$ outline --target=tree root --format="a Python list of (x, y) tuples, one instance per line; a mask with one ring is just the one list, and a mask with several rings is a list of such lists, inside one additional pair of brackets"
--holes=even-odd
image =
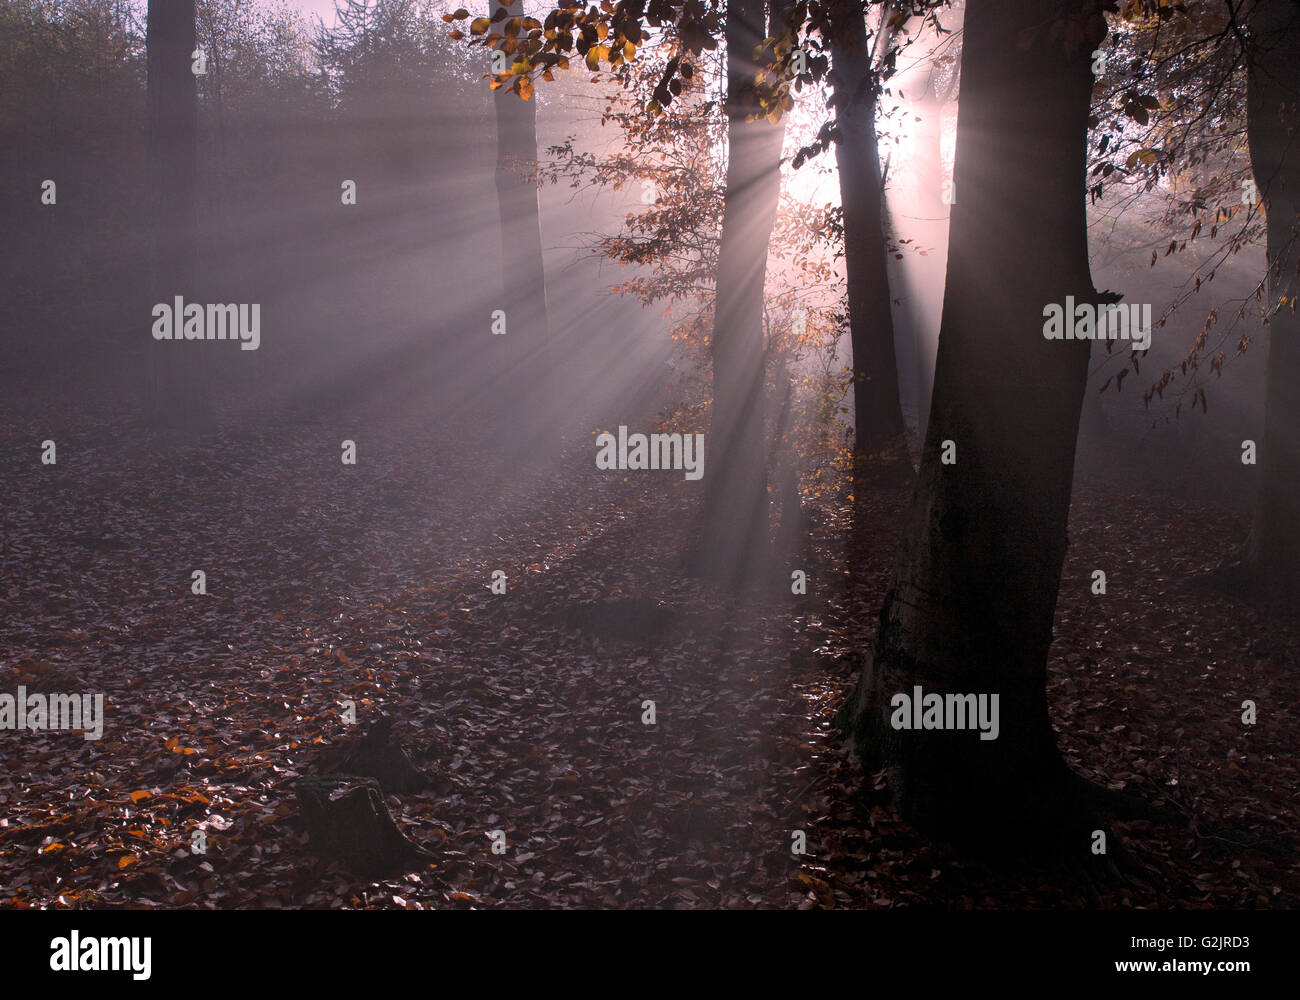
[(1186, 827), (1191, 819), (1187, 814), (1172, 803), (1154, 804), (1141, 797), (1127, 792), (1104, 788), (1070, 771), (1069, 780), (1074, 786), (1074, 792), (1088, 808), (1111, 820), (1140, 820), (1164, 825)]

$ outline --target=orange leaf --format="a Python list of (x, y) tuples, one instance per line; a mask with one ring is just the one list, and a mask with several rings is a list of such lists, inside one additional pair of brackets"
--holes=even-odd
[(133, 803), (137, 803), (141, 801), (153, 797), (151, 792), (144, 790), (138, 790), (130, 793), (130, 797)]

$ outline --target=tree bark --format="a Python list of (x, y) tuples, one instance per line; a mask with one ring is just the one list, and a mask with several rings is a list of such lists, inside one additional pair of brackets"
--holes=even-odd
[[(1009, 821), (1020, 835), (1066, 837), (1086, 853), (1087, 837), (1067, 790), (1076, 785), (1058, 750), (1046, 700), (1047, 656), (1064, 555), (1077, 431), (1091, 342), (1044, 339), (1043, 308), (1050, 303), (1098, 301), (1090, 278), (1085, 211), (1085, 150), (1092, 81), (1088, 54), (1105, 33), (1105, 21), (1078, 0), (972, 0), (966, 21), (955, 172), (960, 197), (954, 205), (933, 404), (902, 552), (882, 612), (878, 638), (848, 712), (855, 744), (870, 766), (883, 765), (900, 812), (916, 826), (955, 840), (1004, 839)], [(920, 685), (925, 693), (999, 694), (999, 737), (985, 741), (972, 731), (893, 729), (891, 699)], [(945, 441), (956, 446), (956, 464), (942, 463)]]
[(876, 130), (876, 116), (880, 85), (868, 44), (861, 4), (852, 0), (839, 0), (832, 10), (831, 47), (833, 71), (831, 76), (839, 137), (835, 147), (844, 218), (846, 283), (854, 375), (855, 458), (854, 465), (855, 497), (862, 499), (868, 482), (879, 481), (899, 486), (912, 480), (912, 469), (905, 441), (894, 338), (883, 216), (883, 185)]
[[(555, 416), (547, 410), (556, 403), (552, 391), (553, 373), (538, 190), (534, 174), (538, 157), (535, 97), (525, 100), (501, 87), (494, 97), (497, 150), (495, 180), (500, 218), (502, 301), (508, 333), (500, 338), (505, 360), (504, 401), (515, 406), (528, 421), (529, 433), (536, 433)], [(491, 12), (504, 8), (512, 16), (523, 16), (522, 0), (507, 4), (493, 0)]]
[[(178, 294), (188, 302), (200, 302), (196, 189), (197, 179), (197, 90), (191, 66), (196, 37), (194, 0), (149, 0), (147, 31), (147, 108), (149, 127), (149, 170), (154, 199), (154, 247), (151, 286), (152, 303), (171, 303)], [(204, 345), (200, 342), (151, 340), (149, 347), (153, 375), (147, 416), (154, 427), (204, 433), (215, 429), (215, 419), (209, 399), (204, 364)], [(178, 335), (181, 318), (175, 317)]]
[[(767, 252), (780, 194), (780, 160), (785, 134), (785, 118), (775, 125), (763, 117), (749, 118), (760, 111), (755, 92), (756, 65), (752, 53), (766, 36), (763, 0), (734, 0), (726, 18), (728, 156), (711, 347), (713, 369), (711, 422), (707, 440), (703, 529), (696, 555), (698, 571), (735, 589), (769, 556), (767, 479), (763, 405), (764, 361), (763, 310)], [(782, 30), (786, 1), (773, 3), (773, 33)]]
[(1252, 172), (1267, 213), (1267, 303), (1270, 316), (1266, 379), (1265, 429), (1259, 455), (1260, 484), (1250, 533), (1233, 574), (1235, 587), (1294, 609), (1300, 602), (1300, 320), (1296, 312), (1296, 297), (1300, 292), (1300, 151), (1296, 148), (1300, 119), (1300, 10), (1288, 4), (1258, 3), (1248, 15), (1253, 48), (1249, 70), (1247, 122)]

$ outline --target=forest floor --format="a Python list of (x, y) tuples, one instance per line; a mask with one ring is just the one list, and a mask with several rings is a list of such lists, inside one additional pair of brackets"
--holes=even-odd
[[(1278, 907), (1299, 901), (1296, 736), (1300, 627), (1194, 588), (1191, 571), (1226, 554), (1245, 526), (1223, 511), (1087, 480), (1077, 486), (1048, 690), (1063, 751), (1080, 774), (1113, 788), (1174, 803), (1194, 820), (1179, 829), (1134, 822), (1111, 828), (1152, 877), (1095, 885), (1075, 861), (993, 866), (921, 840), (892, 812), (879, 775), (864, 775), (831, 729), (832, 716), (854, 681), (851, 652), (872, 635), (897, 543), (905, 496), (871, 496), (872, 524), (855, 578), (846, 577), (842, 503), (810, 498), (819, 526), (806, 559), (809, 595), (753, 596), (736, 605), (682, 572), (681, 553), (698, 510), (700, 484), (661, 474), (614, 476), (594, 470), (589, 446), (544, 480), (484, 471), (456, 427), (404, 427), (361, 439), (357, 467), (341, 466), (337, 430), (307, 423), (230, 436), (205, 447), (162, 446), (127, 425), (66, 424), (55, 467), (38, 463), (45, 427), (13, 417), (0, 438), (5, 501), (0, 510), (0, 692), (103, 692), (106, 705), (102, 739), (66, 732), (0, 731), (0, 907), (272, 907)], [(365, 882), (310, 851), (292, 789), (356, 736), (341, 718), (350, 699), (363, 726), (383, 710), (431, 788), (388, 798), (400, 827), (436, 857), (384, 881)], [(1092, 569), (1107, 569), (1108, 594), (1091, 594)], [(191, 594), (192, 570), (205, 570), (207, 596)], [(1242, 700), (1257, 702), (1258, 723), (1242, 725)], [(207, 853), (189, 850), (194, 829), (206, 831)], [(507, 852), (493, 854), (490, 830), (505, 832)], [(496, 569), (506, 573), (506, 595), (488, 589)], [(807, 855), (791, 853), (795, 830), (805, 831)], [(655, 701), (655, 724), (643, 723), (644, 701)]]

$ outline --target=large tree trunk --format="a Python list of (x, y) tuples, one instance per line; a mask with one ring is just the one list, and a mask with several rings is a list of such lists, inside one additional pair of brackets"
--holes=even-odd
[[(766, 38), (763, 0), (733, 0), (726, 18), (728, 158), (712, 337), (713, 393), (710, 429), (707, 438), (703, 529), (696, 555), (699, 572), (733, 587), (739, 586), (769, 555), (766, 452), (763, 416), (764, 335), (763, 326), (764, 284), (769, 240), (776, 216), (780, 190), (780, 159), (784, 140), (785, 118), (775, 124), (760, 116), (755, 90), (754, 49)], [(773, 6), (773, 32), (781, 31), (786, 4), (780, 0)]]
[[(1076, 784), (1058, 751), (1046, 701), (1046, 664), (1064, 555), (1077, 431), (1091, 342), (1044, 339), (1044, 305), (1098, 301), (1090, 279), (1085, 212), (1085, 148), (1092, 79), (1087, 55), (1106, 30), (1101, 16), (1084, 17), (1084, 0), (972, 0), (966, 21), (955, 172), (960, 197), (954, 206), (932, 413), (902, 553), (883, 609), (879, 634), (851, 708), (854, 742), (869, 764), (882, 764), (902, 814), (917, 826), (955, 839), (978, 841), (994, 831), (1004, 846), (1011, 823), (1019, 837), (1065, 836), (1086, 854), (1087, 835), (1066, 792)], [(891, 698), (919, 686), (927, 693), (999, 694), (998, 738), (983, 741), (975, 731), (893, 729)], [(956, 464), (942, 464), (945, 441), (956, 447)], [(1010, 206), (1033, 206), (1030, 217)]]
[[(502, 285), (502, 308), (506, 315), (507, 333), (500, 338), (505, 370), (500, 398), (518, 411), (514, 415), (528, 419), (524, 425), (534, 435), (554, 419), (553, 373), (540, 217), (539, 195), (535, 174), (538, 152), (536, 126), (536, 98), (525, 100), (501, 87), (494, 95), (497, 147), (495, 178), (500, 218)], [(513, 16), (523, 16), (522, 0), (507, 5), (494, 0), (491, 6), (492, 13), (503, 7)]]
[(1252, 172), (1267, 212), (1268, 303), (1270, 311), (1285, 302), (1269, 321), (1265, 426), (1260, 456), (1260, 484), (1251, 531), (1233, 575), (1236, 588), (1295, 609), (1300, 600), (1300, 324), (1295, 303), (1300, 290), (1300, 216), (1300, 150), (1296, 146), (1300, 116), (1300, 9), (1288, 4), (1259, 3), (1248, 17), (1254, 47), (1248, 77), (1248, 132)]
[(855, 497), (862, 500), (866, 484), (874, 480), (899, 485), (911, 481), (912, 469), (906, 446), (899, 389), (883, 221), (883, 186), (876, 131), (876, 115), (880, 85), (868, 45), (861, 5), (850, 0), (839, 0), (832, 11), (831, 49), (833, 64), (832, 82), (839, 138), (835, 148), (844, 218), (846, 282), (854, 374), (855, 458), (854, 465)]
[[(149, 172), (154, 201), (154, 250), (151, 283), (151, 303), (171, 303), (178, 294), (188, 303), (201, 301), (198, 285), (198, 234), (196, 192), (197, 164), (197, 85), (191, 67), (195, 38), (195, 0), (149, 0), (147, 32), (147, 105), (149, 128)], [(206, 343), (180, 340), (150, 341), (149, 350), (153, 375), (147, 413), (150, 422), (160, 428), (204, 432), (215, 429), (215, 420), (209, 400), (205, 364)], [(147, 310), (141, 323), (141, 331), (150, 331)], [(180, 317), (175, 317), (177, 335), (180, 330)]]

